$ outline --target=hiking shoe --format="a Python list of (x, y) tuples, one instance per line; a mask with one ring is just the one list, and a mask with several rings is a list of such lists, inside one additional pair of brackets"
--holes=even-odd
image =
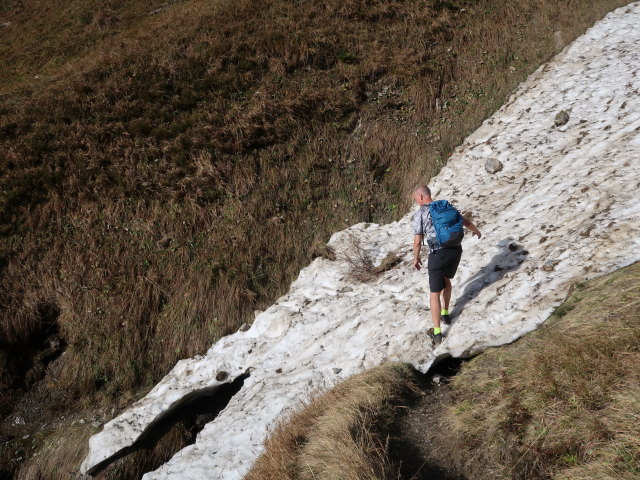
[(450, 315), (448, 314), (444, 315), (441, 315), (441, 322), (446, 325), (450, 325), (451, 321)]
[(441, 345), (442, 341), (443, 338), (441, 333), (435, 334), (434, 333), (433, 328), (429, 329), (428, 334), (431, 339), (436, 346)]

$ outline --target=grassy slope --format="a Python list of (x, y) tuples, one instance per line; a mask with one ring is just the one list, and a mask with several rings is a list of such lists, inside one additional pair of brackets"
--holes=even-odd
[[(431, 429), (427, 437), (432, 444), (403, 448), (411, 452), (429, 452), (425, 458), (419, 458), (417, 466), (438, 465), (449, 470), (446, 478), (487, 479), (605, 479), (630, 480), (640, 478), (640, 322), (640, 263), (578, 286), (573, 294), (542, 327), (510, 345), (490, 350), (465, 363), (450, 385), (446, 396), (425, 392), (431, 416), (426, 418), (423, 412), (412, 417), (420, 424), (417, 429)], [(411, 397), (416, 381), (410, 370), (399, 365), (387, 365), (362, 374), (346, 381), (284, 421), (266, 443), (266, 450), (247, 478), (253, 480), (277, 478), (296, 479), (397, 479), (398, 459), (387, 436)], [(367, 385), (367, 393), (360, 388), (363, 383)], [(424, 472), (420, 478), (431, 478)]]
[(454, 401), (443, 414), (436, 442), (448, 453), (447, 457), (463, 471), (469, 479), (493, 478), (518, 479), (548, 478), (563, 479), (640, 479), (640, 317), (640, 263), (612, 274), (578, 286), (572, 295), (541, 328), (514, 344), (487, 352), (472, 360), (452, 382)]
[(55, 375), (45, 385), (68, 391), (84, 405), (148, 388), (178, 360), (201, 352), (281, 293), (330, 233), (358, 221), (387, 221), (405, 209), (407, 188), (435, 173), (455, 145), (503, 102), (506, 95), (534, 69), (556, 51), (553, 32), (560, 31), (568, 42), (623, 0), (514, 2), (508, 0), (403, 2), (398, 0), (313, 2), (198, 0), (178, 2), (71, 1), (41, 2), (3, 2), (0, 22), (13, 22), (2, 30), (0, 93), (0, 411), (6, 411), (22, 389), (29, 386), (24, 348), (54, 323), (68, 346)]
[(392, 431), (393, 418), (416, 390), (412, 369), (405, 364), (391, 364), (376, 368), (348, 379), (302, 408), (274, 430), (265, 445), (266, 449), (247, 476), (247, 480), (342, 479), (397, 479), (401, 467), (388, 457), (388, 438)]

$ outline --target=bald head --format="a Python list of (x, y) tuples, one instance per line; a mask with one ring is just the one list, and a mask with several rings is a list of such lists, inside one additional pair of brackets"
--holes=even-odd
[(431, 191), (427, 185), (420, 185), (414, 189), (413, 194), (413, 198), (416, 203), (421, 206), (430, 203), (432, 200), (431, 195)]

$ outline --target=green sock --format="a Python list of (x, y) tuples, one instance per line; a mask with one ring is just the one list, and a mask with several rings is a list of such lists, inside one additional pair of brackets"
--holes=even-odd
[(441, 333), (441, 329), (437, 327), (435, 327), (433, 332), (436, 336), (437, 335)]
[(448, 315), (449, 313), (450, 312), (446, 309), (441, 309), (441, 315)]

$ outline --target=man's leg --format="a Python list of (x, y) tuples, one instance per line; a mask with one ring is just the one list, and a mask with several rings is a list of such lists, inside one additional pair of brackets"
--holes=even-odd
[(434, 328), (440, 329), (441, 307), (440, 296), (442, 292), (430, 292), (430, 309), (434, 326)]
[(430, 252), (428, 263), (429, 281), (429, 285), (430, 293), (429, 302), (434, 328), (429, 331), (429, 336), (437, 346), (442, 342), (442, 336), (440, 327), (441, 319), (441, 306), (440, 297), (446, 285), (444, 273), (442, 269), (442, 261), (443, 257), (441, 252)]
[(442, 309), (448, 311), (452, 292), (452, 286), (451, 282), (449, 278), (445, 277), (445, 288), (442, 292)]

